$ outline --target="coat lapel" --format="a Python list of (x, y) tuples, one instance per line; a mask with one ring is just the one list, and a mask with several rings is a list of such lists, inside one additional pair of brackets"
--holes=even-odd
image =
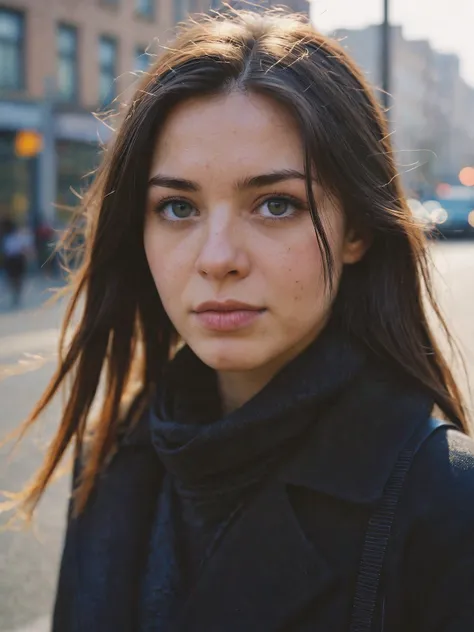
[(287, 496), (285, 483), (275, 480), (263, 489), (230, 527), (205, 568), (196, 588), (188, 601), (181, 619), (175, 628), (176, 632), (221, 632), (225, 628), (226, 632), (261, 629), (263, 621), (265, 632), (270, 632), (282, 629), (305, 605), (324, 594), (335, 578), (325, 560), (305, 538), (298, 524)]

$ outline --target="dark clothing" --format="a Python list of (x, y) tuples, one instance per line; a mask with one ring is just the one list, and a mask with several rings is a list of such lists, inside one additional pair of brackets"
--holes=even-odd
[(4, 261), (4, 267), (8, 283), (10, 287), (12, 301), (12, 305), (15, 307), (20, 304), (24, 279), (27, 269), (27, 260), (25, 255), (21, 253), (5, 256)]
[(7, 275), (10, 279), (15, 281), (21, 278), (25, 275), (27, 263), (25, 254), (18, 253), (13, 255), (5, 256), (4, 261), (4, 265), (5, 271)]
[[(366, 355), (359, 346), (344, 338), (332, 327), (328, 327), (314, 343), (278, 374), (266, 388), (241, 408), (226, 416), (221, 414), (216, 373), (200, 361), (188, 347), (183, 348), (171, 364), (161, 386), (150, 421), (152, 441), (166, 472), (157, 505), (141, 598), (140, 631), (149, 632), (170, 628), (197, 582), (204, 566), (225, 533), (243, 510), (250, 496), (284, 457), (288, 457), (293, 445), (314, 421), (316, 410), (322, 411), (363, 369), (366, 363)], [(345, 357), (344, 365), (331, 359)]]
[[(187, 389), (171, 388), (172, 406), (166, 387), (151, 415), (145, 415), (133, 432), (121, 440), (119, 450), (99, 480), (83, 515), (69, 522), (58, 587), (54, 620), (54, 632), (131, 632), (139, 629), (181, 632), (348, 632), (357, 572), (368, 522), (404, 445), (429, 416), (433, 402), (398, 373), (383, 366), (353, 342), (326, 335), (281, 372), (264, 390), (239, 410), (222, 420), (214, 396), (207, 407), (202, 399), (212, 384), (200, 385), (200, 376), (177, 371)], [(474, 628), (474, 442), (454, 430), (440, 429), (422, 446), (408, 475), (394, 522), (383, 577), (385, 632), (466, 632)]]

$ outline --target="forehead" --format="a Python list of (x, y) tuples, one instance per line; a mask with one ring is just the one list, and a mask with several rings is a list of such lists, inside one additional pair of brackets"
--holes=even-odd
[(246, 175), (264, 170), (276, 170), (289, 168), (303, 170), (304, 162), (302, 140), (294, 119), (284, 107), (267, 96), (235, 92), (224, 95), (190, 99), (178, 105), (168, 116), (157, 140), (152, 172), (176, 173), (177, 168), (181, 172), (191, 170), (203, 173), (211, 169), (215, 178), (220, 173), (230, 175)]

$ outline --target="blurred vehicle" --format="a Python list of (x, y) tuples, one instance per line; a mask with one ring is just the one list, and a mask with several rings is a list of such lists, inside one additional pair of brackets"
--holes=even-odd
[[(438, 204), (442, 211), (438, 211), (441, 220), (435, 223), (436, 232), (444, 236), (450, 236), (474, 234), (474, 187), (464, 186), (452, 186), (445, 184), (441, 184), (437, 190), (437, 198), (433, 200), (433, 204)], [(428, 201), (424, 203), (425, 208), (428, 203)]]
[(439, 192), (437, 197), (425, 200), (409, 199), (408, 204), (415, 218), (419, 221), (423, 228), (431, 237), (441, 236), (455, 236), (474, 235), (474, 187), (444, 186)]
[(443, 221), (434, 226), (438, 232), (445, 236), (468, 235), (474, 235), (474, 200), (459, 200), (451, 199), (451, 200), (441, 200), (442, 207), (445, 212)]

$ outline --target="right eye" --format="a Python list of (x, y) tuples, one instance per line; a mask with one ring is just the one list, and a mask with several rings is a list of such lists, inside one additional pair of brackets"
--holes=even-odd
[(176, 221), (185, 220), (195, 216), (197, 212), (193, 205), (184, 200), (169, 200), (160, 204), (157, 209), (158, 214), (166, 220), (171, 221)]

